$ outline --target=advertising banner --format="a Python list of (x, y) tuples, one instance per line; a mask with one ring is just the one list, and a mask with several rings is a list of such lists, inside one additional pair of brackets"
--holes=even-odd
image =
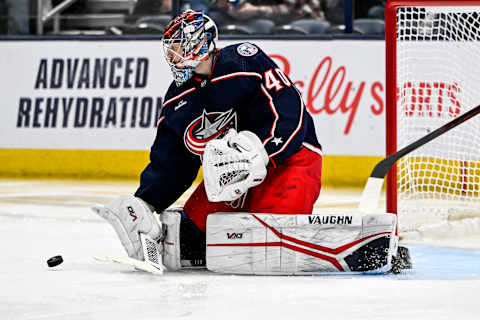
[[(0, 82), (2, 115), (0, 119), (0, 149), (74, 149), (97, 150), (148, 150), (154, 139), (156, 125), (164, 95), (172, 79), (170, 72), (164, 59), (160, 42), (152, 40), (90, 41), (59, 40), (55, 41), (0, 41)], [(384, 97), (384, 41), (315, 40), (303, 41), (255, 40), (254, 43), (264, 50), (295, 83), (301, 92), (307, 108), (314, 118), (318, 137), (327, 155), (352, 155), (375, 156), (383, 155), (385, 148)], [(220, 41), (219, 48), (235, 42)]]

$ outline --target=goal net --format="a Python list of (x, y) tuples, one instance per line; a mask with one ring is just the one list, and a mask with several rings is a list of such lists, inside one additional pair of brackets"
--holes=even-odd
[[(387, 154), (393, 153), (480, 104), (480, 1), (390, 1), (386, 11), (387, 75)], [(387, 211), (399, 213), (399, 225), (408, 231), (415, 230), (428, 224), (447, 223), (480, 217), (480, 115), (469, 120), (399, 160), (395, 169), (390, 172), (387, 184)], [(413, 219), (402, 219), (402, 215), (414, 215)]]

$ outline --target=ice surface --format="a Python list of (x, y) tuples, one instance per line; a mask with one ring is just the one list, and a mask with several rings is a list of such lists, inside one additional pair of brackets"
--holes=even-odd
[[(88, 209), (89, 204), (106, 202), (115, 195), (135, 191), (136, 183), (98, 183), (55, 181), (0, 181), (0, 319), (228, 319), (436, 319), (480, 319), (478, 300), (480, 289), (480, 246), (471, 250), (424, 246), (410, 246), (415, 269), (402, 275), (370, 276), (227, 276), (198, 271), (168, 273), (163, 276), (156, 276), (133, 270), (129, 267), (95, 261), (92, 257), (97, 253), (124, 255), (123, 250), (111, 227)], [(359, 194), (345, 193), (325, 192), (322, 202), (348, 202)], [(65, 261), (58, 267), (48, 268), (46, 261), (49, 257), (61, 254)], [(462, 244), (457, 237), (456, 244)]]

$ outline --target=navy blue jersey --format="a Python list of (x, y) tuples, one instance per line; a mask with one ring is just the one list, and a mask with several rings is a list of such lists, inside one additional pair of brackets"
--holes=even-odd
[(166, 94), (158, 125), (156, 137), (150, 153), (150, 162), (141, 175), (140, 186), (135, 195), (141, 198), (152, 205), (160, 212), (175, 202), (194, 180), (201, 164), (201, 159), (206, 143), (225, 134), (231, 127), (239, 131), (246, 130), (254, 132), (262, 141), (270, 159), (269, 166), (275, 166), (299, 150), (304, 143), (320, 148), (315, 133), (313, 121), (306, 109), (298, 91), (291, 81), (266, 54), (255, 45), (248, 43), (243, 43), (226, 47), (220, 50), (215, 57), (211, 73), (207, 78), (196, 75), (177, 88), (173, 81)]

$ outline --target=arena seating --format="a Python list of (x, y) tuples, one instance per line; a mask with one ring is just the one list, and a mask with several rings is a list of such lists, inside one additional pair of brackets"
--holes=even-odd
[[(86, 0), (82, 1), (78, 0), (74, 5), (82, 3), (81, 10), (66, 10), (60, 13), (59, 23), (53, 28), (51, 20), (46, 26), (45, 33), (66, 34), (84, 34), (88, 33), (109, 34), (161, 34), (165, 25), (171, 20), (171, 14), (162, 14), (156, 15), (153, 11), (151, 16), (132, 16), (137, 0)], [(247, 21), (235, 21), (220, 15), (217, 17), (213, 11), (210, 16), (217, 22), (221, 35), (319, 35), (344, 33), (345, 28), (343, 24), (330, 23), (324, 20), (303, 19), (277, 26), (273, 21), (266, 19), (254, 19)], [(382, 19), (363, 18), (354, 20), (353, 34), (383, 35), (385, 30), (385, 23)], [(52, 0), (44, 0), (45, 5)]]
[[(45, 24), (45, 33), (62, 34), (70, 34), (93, 33), (103, 33), (105, 29), (112, 26), (125, 24), (127, 18), (132, 12), (137, 0), (86, 0), (82, 1), (77, 1), (73, 2), (72, 6), (59, 13), (58, 25), (56, 28), (51, 20)], [(56, 5), (60, 5), (66, 1), (54, 2), (47, 0), (43, 0), (43, 8), (38, 8), (44, 15), (51, 10)], [(75, 10), (75, 5), (80, 6), (81, 10)]]
[(385, 32), (385, 23), (383, 20), (366, 18), (364, 19), (355, 19), (353, 25), (355, 30), (362, 34), (379, 35), (383, 35)]

